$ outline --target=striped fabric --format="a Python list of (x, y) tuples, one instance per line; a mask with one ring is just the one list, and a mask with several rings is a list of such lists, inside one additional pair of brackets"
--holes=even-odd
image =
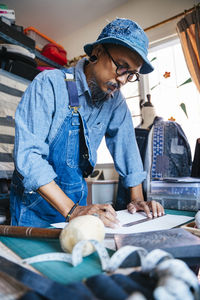
[(0, 69), (0, 178), (10, 179), (12, 175), (14, 168), (13, 157), (13, 153), (15, 130), (15, 124), (14, 120), (15, 112), (17, 106), (24, 92), (30, 81)]

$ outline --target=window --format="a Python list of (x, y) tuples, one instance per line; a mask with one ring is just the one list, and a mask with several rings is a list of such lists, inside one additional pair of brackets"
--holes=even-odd
[(150, 60), (155, 69), (154, 71), (148, 75), (149, 83), (149, 91), (151, 95), (151, 100), (156, 110), (157, 115), (167, 120), (171, 118), (176, 120), (176, 122), (180, 124), (186, 135), (190, 144), (193, 155), (196, 142), (196, 139), (200, 137), (200, 97), (196, 87), (192, 81), (186, 64), (179, 39), (174, 40), (174, 41), (166, 43), (159, 47), (151, 48), (149, 55)]

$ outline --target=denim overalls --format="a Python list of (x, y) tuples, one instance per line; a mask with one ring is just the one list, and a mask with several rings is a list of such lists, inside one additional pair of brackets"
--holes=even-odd
[[(76, 84), (74, 81), (66, 81), (69, 94), (69, 112), (49, 147), (49, 155), (47, 159), (52, 166), (57, 175), (55, 181), (59, 186), (72, 201), (77, 202), (81, 205), (86, 205), (87, 191), (87, 185), (83, 177), (87, 176), (91, 173), (93, 168), (88, 161), (88, 148), (87, 148), (83, 132), (85, 129), (86, 124), (82, 125), (83, 121), (78, 111), (79, 102)], [(25, 193), (22, 181), (23, 181), (23, 177), (15, 169), (12, 180), (10, 201), (11, 219), (11, 225), (24, 226), (44, 227), (55, 222), (62, 222), (66, 219), (63, 216), (35, 191)]]

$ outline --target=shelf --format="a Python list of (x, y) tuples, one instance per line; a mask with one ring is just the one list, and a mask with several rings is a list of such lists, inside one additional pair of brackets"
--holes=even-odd
[(39, 51), (35, 50), (34, 52), (36, 56), (36, 58), (37, 58), (42, 61), (52, 66), (52, 67), (59, 68), (57, 69), (63, 68), (63, 66), (58, 64), (55, 62), (54, 62), (51, 60), (43, 56)]
[(35, 49), (33, 49), (27, 46), (22, 43), (21, 43), (13, 38), (1, 32), (0, 33), (0, 39), (7, 42), (11, 44), (14, 44), (25, 48), (30, 51), (30, 52), (35, 54), (35, 57), (51, 66), (59, 69), (64, 67), (43, 56), (40, 52)]

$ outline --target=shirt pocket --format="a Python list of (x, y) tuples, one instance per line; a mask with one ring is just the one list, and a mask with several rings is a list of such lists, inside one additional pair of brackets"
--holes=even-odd
[(72, 129), (74, 130), (69, 130), (67, 144), (66, 157), (66, 161), (67, 165), (71, 168), (77, 168), (79, 164), (80, 155), (79, 154), (80, 151), (79, 150), (80, 145), (79, 140), (80, 129)]
[(105, 124), (102, 122), (97, 122), (97, 123), (93, 125), (91, 129), (89, 130), (91, 139), (91, 141), (95, 149), (97, 149), (99, 145), (101, 142), (101, 141), (105, 134)]

